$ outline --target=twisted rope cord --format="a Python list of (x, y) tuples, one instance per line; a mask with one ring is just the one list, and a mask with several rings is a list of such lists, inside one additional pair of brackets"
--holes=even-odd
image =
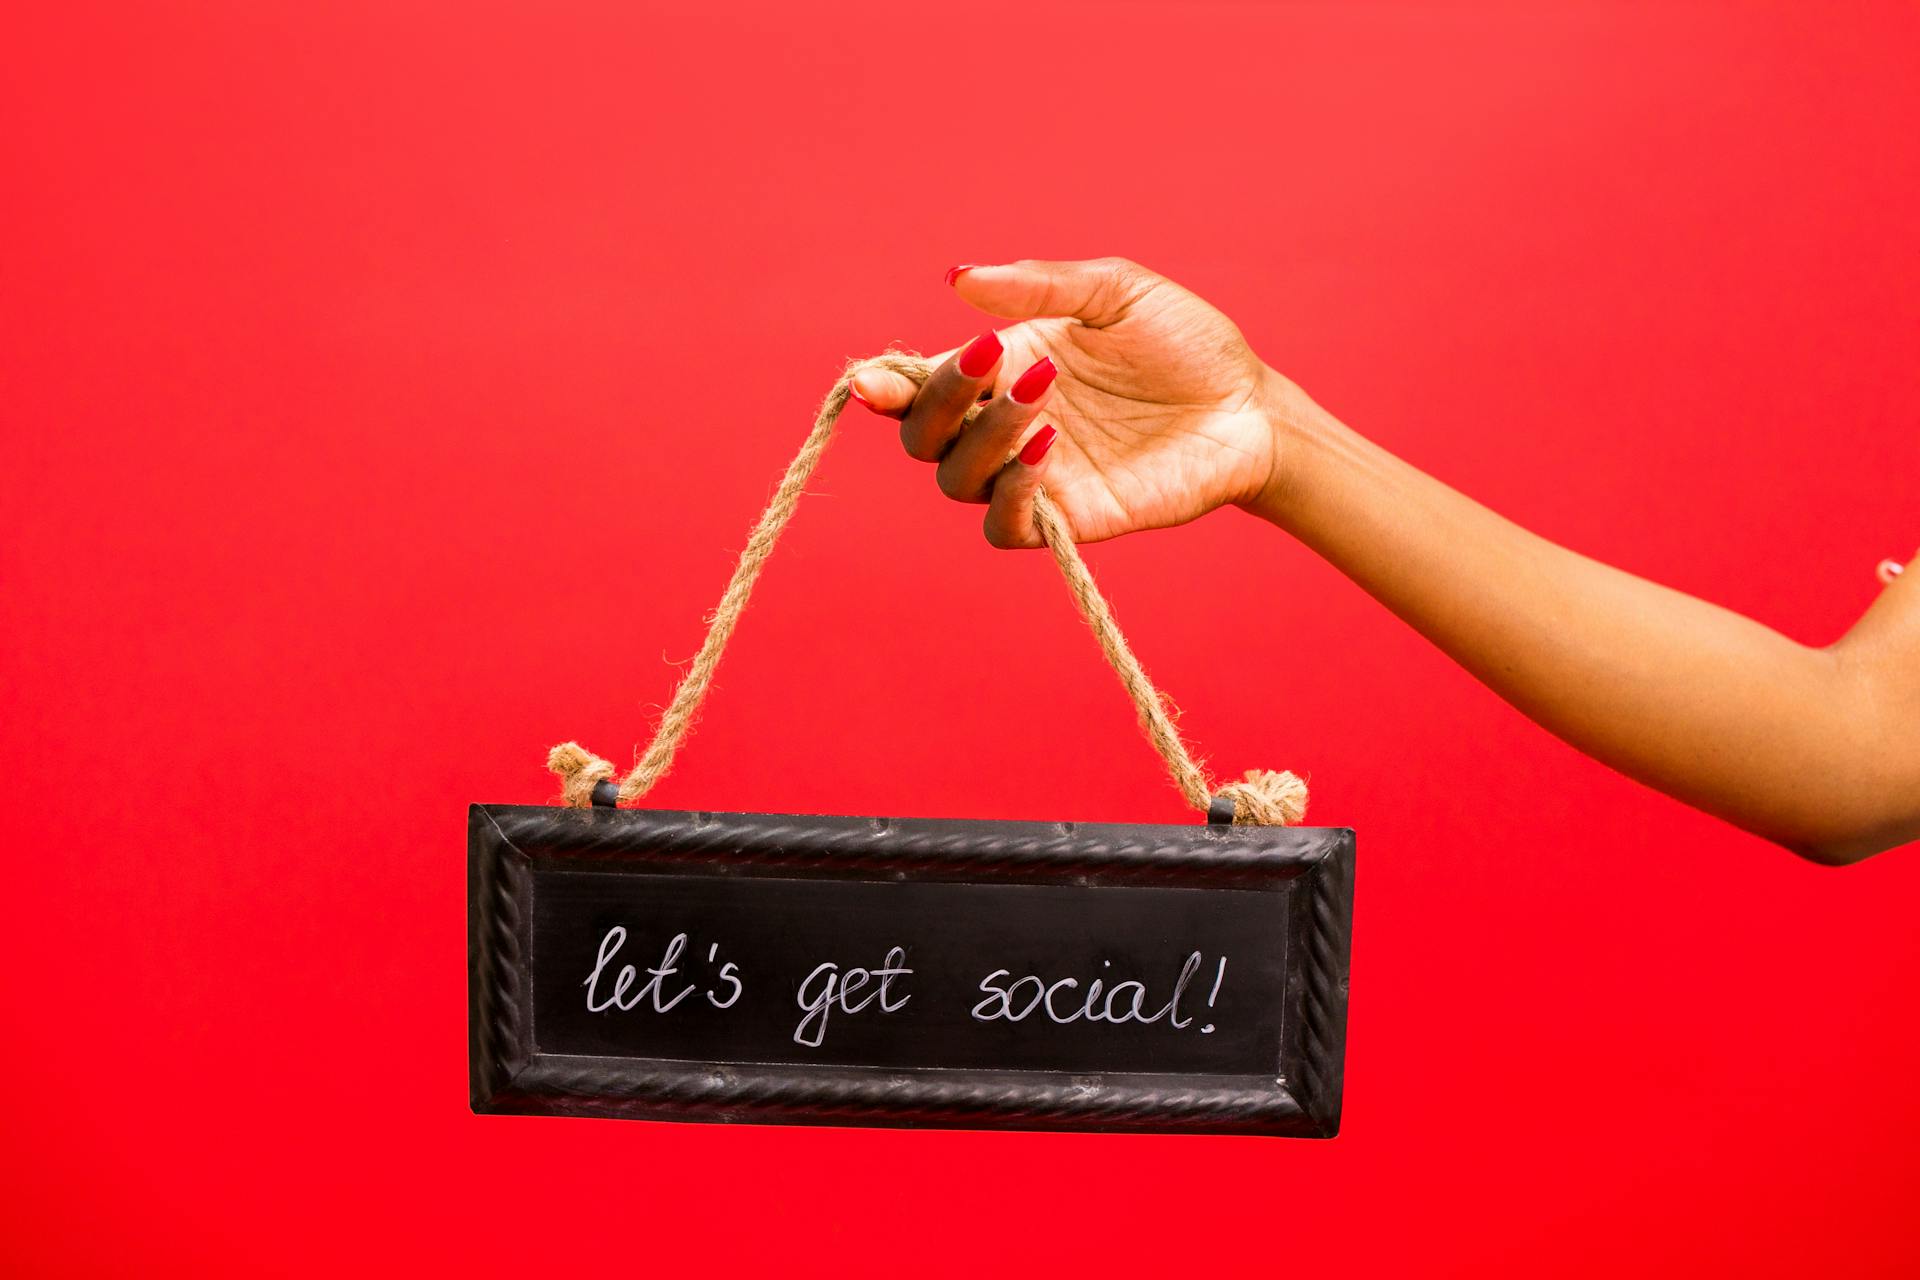
[[(852, 380), (866, 369), (887, 370), (923, 384), (934, 368), (928, 360), (904, 353), (890, 353), (851, 364), (826, 396), (807, 437), (754, 528), (718, 606), (708, 617), (708, 633), (662, 716), (654, 736), (631, 772), (617, 784), (618, 802), (626, 806), (645, 794), (666, 773), (704, 698), (725, 647), (747, 603), (754, 584), (832, 438), (834, 428), (849, 399)], [(1215, 787), (1186, 749), (1163, 699), (1133, 654), (1078, 551), (1064, 517), (1043, 488), (1034, 497), (1034, 520), (1088, 625), (1135, 706), (1142, 727), (1189, 804), (1204, 812), (1218, 796), (1231, 801), (1235, 824), (1294, 825), (1303, 819), (1308, 797), (1306, 783), (1290, 772), (1250, 770), (1244, 779)], [(615, 767), (571, 740), (550, 749), (547, 767), (561, 778), (563, 804), (588, 808), (597, 784), (614, 778)]]

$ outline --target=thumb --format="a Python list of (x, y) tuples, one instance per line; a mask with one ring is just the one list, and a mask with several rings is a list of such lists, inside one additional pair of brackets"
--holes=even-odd
[(966, 265), (949, 271), (949, 282), (964, 301), (990, 315), (1008, 318), (1071, 317), (1093, 328), (1104, 328), (1124, 318), (1129, 308), (1150, 290), (1165, 282), (1162, 278), (1124, 258), (1066, 262), (1023, 260), (1001, 265)]

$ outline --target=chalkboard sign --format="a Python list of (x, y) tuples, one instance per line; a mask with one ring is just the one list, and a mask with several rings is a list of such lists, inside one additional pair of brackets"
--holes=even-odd
[(470, 1079), (475, 1112), (792, 1123), (1251, 1133), (1327, 1137), (1337, 1132), (1341, 1106), (1354, 839), (1350, 829), (982, 822), (473, 805), (469, 849)]

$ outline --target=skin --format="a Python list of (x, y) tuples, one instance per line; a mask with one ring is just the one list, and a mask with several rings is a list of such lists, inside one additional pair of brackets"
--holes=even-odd
[[(1586, 558), (1532, 534), (1363, 439), (1258, 358), (1230, 320), (1192, 293), (1126, 260), (1108, 260), (970, 266), (952, 281), (961, 298), (989, 315), (1016, 322), (998, 332), (1005, 354), (981, 379), (966, 378), (951, 352), (923, 389), (882, 370), (862, 373), (853, 390), (873, 411), (899, 419), (907, 453), (932, 464), (947, 497), (986, 504), (985, 535), (998, 548), (1038, 547), (1031, 497), (1042, 481), (1082, 543), (1184, 523), (1222, 506), (1237, 505), (1299, 538), (1537, 724), (1607, 765), (1816, 862), (1841, 866), (1920, 837), (1920, 569), (1895, 579), (1843, 638), (1821, 649), (1800, 644), (1745, 617)], [(1042, 356), (1054, 360), (1058, 379), (1032, 406), (1005, 393)], [(1013, 456), (1047, 422), (1059, 431), (1047, 453), (1031, 466)], [(983, 393), (993, 397), (976, 421), (963, 429), (962, 413)]]

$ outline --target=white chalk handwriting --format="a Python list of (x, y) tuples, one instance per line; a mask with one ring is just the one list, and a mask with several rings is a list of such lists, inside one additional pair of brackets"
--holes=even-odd
[[(980, 997), (970, 1010), (973, 1021), (1020, 1023), (1032, 1017), (1060, 1027), (1078, 1022), (1148, 1026), (1159, 1024), (1181, 1031), (1195, 1024), (1195, 997), (1189, 993), (1207, 960), (1202, 950), (1190, 951), (1160, 998), (1151, 993), (1149, 979), (1129, 976), (1116, 981), (1111, 960), (1101, 961), (1099, 971), (1048, 975), (995, 968), (978, 982)], [(624, 926), (614, 925), (602, 937), (592, 970), (583, 981), (589, 1013), (643, 1012), (667, 1016), (698, 991), (715, 1011), (732, 1009), (746, 993), (746, 982), (737, 963), (721, 960), (721, 943), (710, 943), (705, 950), (705, 980), (696, 980), (685, 963), (690, 935), (676, 932), (664, 945), (657, 964), (641, 968), (617, 961), (630, 936)], [(795, 1043), (816, 1049), (825, 1043), (833, 1014), (883, 1016), (899, 1013), (913, 998), (907, 986), (914, 973), (904, 945), (893, 945), (877, 967), (845, 967), (837, 960), (821, 961), (799, 983), (794, 997), (800, 1014), (791, 1036)], [(1227, 969), (1227, 956), (1217, 956), (1204, 1007), (1215, 1009)], [(1199, 1026), (1199, 1035), (1215, 1032), (1214, 1022)]]

